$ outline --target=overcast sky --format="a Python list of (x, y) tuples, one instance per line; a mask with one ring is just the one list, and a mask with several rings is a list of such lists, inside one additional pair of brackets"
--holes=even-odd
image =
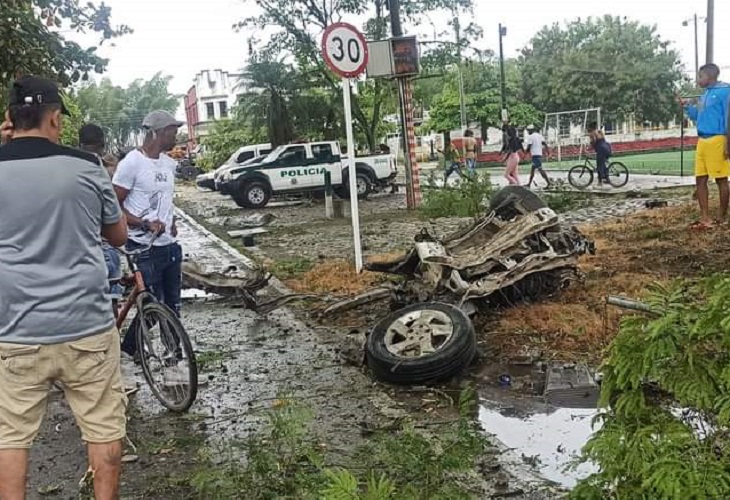
[[(182, 94), (189, 88), (196, 73), (204, 69), (238, 70), (244, 65), (247, 53), (247, 34), (234, 32), (231, 25), (254, 12), (253, 1), (240, 0), (104, 0), (112, 9), (114, 22), (129, 24), (135, 32), (115, 41), (115, 47), (104, 45), (100, 53), (111, 60), (106, 75), (116, 84), (124, 85), (137, 78), (148, 78), (158, 70), (174, 76), (171, 91)], [(657, 25), (662, 37), (673, 42), (680, 51), (688, 69), (694, 66), (692, 27), (682, 27), (682, 21), (697, 13), (704, 17), (707, 0), (686, 0), (674, 2), (667, 0), (606, 0), (602, 2), (586, 0), (524, 0), (518, 1), (475, 0), (475, 21), (484, 29), (485, 37), (477, 44), (483, 48), (497, 49), (498, 22), (508, 26), (508, 35), (505, 41), (505, 55), (514, 56), (542, 26), (566, 19), (620, 13), (630, 18)], [(730, 24), (730, 1), (716, 0), (715, 62), (722, 66), (729, 66), (725, 71), (730, 81), (730, 31), (721, 27)], [(700, 64), (704, 62), (705, 24), (700, 23)], [(433, 28), (427, 23), (419, 31), (428, 39), (433, 38)], [(361, 20), (351, 19), (353, 23), (358, 24)]]

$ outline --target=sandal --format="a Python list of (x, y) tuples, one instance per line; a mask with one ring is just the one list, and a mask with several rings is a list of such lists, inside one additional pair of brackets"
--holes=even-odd
[(702, 231), (711, 230), (714, 228), (714, 224), (711, 222), (696, 221), (689, 226), (690, 230)]

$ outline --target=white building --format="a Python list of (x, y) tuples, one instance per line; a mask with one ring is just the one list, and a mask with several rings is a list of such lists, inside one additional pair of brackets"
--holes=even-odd
[(184, 98), (184, 105), (189, 137), (196, 139), (206, 134), (212, 122), (227, 117), (236, 103), (239, 95), (243, 93), (243, 89), (240, 85), (241, 74), (215, 69), (217, 70), (203, 70), (195, 76), (194, 83)]

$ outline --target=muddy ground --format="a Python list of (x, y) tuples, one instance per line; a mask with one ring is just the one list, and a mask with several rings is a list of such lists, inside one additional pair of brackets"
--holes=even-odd
[[(352, 236), (348, 202), (344, 203), (346, 217), (342, 219), (326, 219), (323, 201), (310, 200), (291, 206), (269, 206), (260, 210), (240, 209), (230, 198), (215, 192), (200, 190), (190, 185), (181, 185), (178, 190), (178, 202), (181, 207), (224, 239), (228, 239), (226, 232), (239, 229), (244, 218), (253, 214), (271, 215), (276, 218), (266, 227), (267, 233), (256, 236), (256, 249), (242, 249), (271, 264), (278, 263), (280, 269), (299, 271), (324, 260), (348, 260), (352, 251)], [(470, 218), (456, 217), (428, 218), (416, 211), (407, 211), (404, 194), (381, 193), (360, 201), (359, 206), (363, 253), (366, 257), (401, 252), (410, 247), (416, 234), (424, 229), (437, 236), (448, 234), (469, 223)], [(591, 223), (627, 215), (643, 209), (646, 200), (656, 196), (673, 198), (673, 193), (685, 193), (686, 189), (666, 191), (649, 191), (642, 193), (612, 195), (608, 192), (591, 196), (579, 207), (562, 215), (567, 223)]]
[[(183, 320), (197, 348), (204, 385), (192, 413), (182, 416), (167, 414), (150, 396), (143, 384), (130, 405), (130, 441), (125, 452), (132, 460), (124, 465), (123, 499), (192, 498), (191, 479), (204, 463), (200, 456), (226, 457), (231, 446), (263, 426), (263, 413), (285, 396), (303, 401), (314, 410), (313, 430), (327, 449), (327, 459), (335, 463), (347, 463), (349, 452), (369, 437), (362, 429), (387, 428), (403, 417), (425, 422), (453, 418), (459, 387), (393, 389), (376, 383), (360, 368), (343, 363), (342, 348), (346, 334), (362, 332), (376, 318), (387, 314), (387, 304), (378, 304), (360, 313), (337, 318), (335, 329), (310, 319), (306, 307), (278, 311), (264, 318), (237, 307), (234, 300), (186, 300)], [(690, 234), (684, 230), (694, 211), (689, 205), (648, 212), (643, 209), (645, 199), (621, 198), (600, 198), (564, 216), (567, 221), (588, 224), (582, 229), (597, 241), (599, 253), (582, 261), (586, 282), (545, 303), (522, 306), (483, 317), (477, 324), (483, 358), (465, 376), (487, 389), (496, 387), (495, 378), (510, 369), (510, 358), (526, 351), (538, 359), (582, 357), (594, 361), (610, 337), (599, 333), (615, 328), (619, 313), (609, 312), (610, 323), (604, 326), (601, 296), (608, 290), (639, 296), (648, 281), (723, 268), (728, 263), (723, 248), (729, 229), (723, 228), (710, 234)], [(384, 278), (370, 273), (354, 279), (347, 261), (351, 246), (348, 218), (335, 222), (324, 219), (323, 207), (318, 203), (257, 211), (277, 215), (268, 233), (258, 238), (260, 248), (243, 250), (266, 263), (292, 287), (324, 293), (346, 294), (360, 291)], [(53, 401), (33, 455), (29, 498), (77, 498), (78, 482), (85, 470), (84, 452), (68, 411), (62, 401)], [(381, 195), (361, 204), (363, 232), (367, 255), (393, 255), (410, 247), (413, 236), (425, 225), (438, 234), (446, 234), (469, 220), (444, 218), (430, 221), (403, 209), (403, 195)], [(237, 218), (250, 214), (222, 196), (182, 185), (177, 203), (223, 238), (228, 230), (238, 229)], [(499, 467), (496, 447), (489, 458), (494, 463), (481, 475), (487, 498), (494, 492), (514, 494), (513, 498), (556, 498), (538, 485), (532, 491)], [(662, 193), (676, 205), (687, 201), (687, 191)], [(513, 391), (530, 393), (531, 387), (513, 387)], [(211, 250), (198, 248), (197, 260)], [(597, 226), (590, 223), (601, 220), (610, 222)]]
[[(325, 453), (327, 464), (342, 466), (358, 465), (352, 453), (381, 429), (397, 429), (404, 419), (430, 426), (455, 419), (460, 386), (430, 389), (425, 387), (396, 389), (376, 383), (359, 367), (343, 362), (343, 341), (350, 330), (341, 324), (332, 329), (298, 319), (290, 310), (282, 309), (263, 317), (241, 308), (236, 300), (193, 299), (184, 301), (183, 321), (197, 351), (202, 383), (197, 401), (190, 413), (181, 416), (168, 413), (153, 399), (134, 365), (124, 362), (124, 371), (129, 381), (136, 381), (141, 388), (129, 401), (129, 440), (125, 448), (122, 499), (196, 498), (193, 485), (198, 474), (227, 460), (240, 461), (238, 444), (265, 425), (265, 413), (286, 399), (299, 402), (311, 409), (315, 418), (309, 427)], [(29, 498), (78, 498), (79, 482), (85, 470), (85, 454), (68, 408), (60, 398), (55, 396), (32, 454)], [(552, 498), (554, 489), (544, 483), (526, 485), (503, 470), (494, 449), (481, 459), (483, 465), (469, 481), (477, 481), (483, 497), (499, 494), (528, 499)], [(187, 254), (223, 263), (224, 253), (188, 225), (182, 224), (180, 238)]]

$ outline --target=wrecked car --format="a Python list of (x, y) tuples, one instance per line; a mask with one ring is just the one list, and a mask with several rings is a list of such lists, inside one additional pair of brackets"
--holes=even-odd
[(437, 238), (425, 230), (416, 236), (414, 246), (407, 254), (393, 261), (368, 263), (364, 267), (371, 271), (402, 275), (405, 279), (401, 284), (380, 288), (330, 306), (325, 313), (345, 310), (374, 300), (390, 297), (394, 308), (405, 307), (395, 311), (375, 325), (367, 339), (366, 348), (367, 363), (377, 377), (393, 383), (422, 383), (446, 379), (458, 373), (470, 363), (476, 352), (476, 338), (470, 318), (481, 307), (508, 305), (515, 302), (538, 300), (561, 290), (579, 277), (578, 260), (580, 255), (595, 252), (594, 243), (581, 234), (577, 228), (562, 224), (557, 214), (532, 192), (518, 186), (510, 186), (502, 189), (492, 198), (488, 213), (477, 219), (470, 225), (442, 239)]

